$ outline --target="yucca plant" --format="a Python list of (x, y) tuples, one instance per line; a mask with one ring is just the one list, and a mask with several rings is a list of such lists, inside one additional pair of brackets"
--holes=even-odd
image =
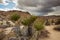
[(36, 22), (35, 21), (34, 26), (37, 32), (36, 36), (37, 34), (37, 39), (35, 40), (38, 40), (40, 35), (41, 30), (45, 29), (44, 28), (44, 21), (42, 20)]
[(34, 23), (34, 26), (37, 31), (44, 29), (44, 21), (42, 20), (39, 21)]
[(27, 18), (22, 21), (22, 24), (27, 25), (29, 25), (35, 21), (37, 17), (36, 16), (32, 16), (29, 18)]
[(36, 16), (32, 16), (28, 18), (27, 18), (21, 22), (23, 23), (21, 24), (28, 26), (27, 32), (28, 30), (27, 35), (27, 36), (31, 37), (32, 35), (32, 26), (31, 25), (33, 24), (37, 17)]
[(15, 13), (11, 15), (11, 20), (16, 21), (20, 18), (20, 17), (21, 16), (16, 13)]

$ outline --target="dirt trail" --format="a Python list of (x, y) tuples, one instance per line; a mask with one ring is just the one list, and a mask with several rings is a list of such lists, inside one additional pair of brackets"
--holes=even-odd
[(58, 31), (53, 30), (54, 26), (46, 26), (45, 28), (50, 32), (49, 36), (50, 37), (44, 40), (60, 40), (60, 32)]

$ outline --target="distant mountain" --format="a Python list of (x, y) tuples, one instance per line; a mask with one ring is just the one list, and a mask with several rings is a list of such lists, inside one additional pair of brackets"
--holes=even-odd
[[(29, 12), (25, 12), (16, 10), (12, 10), (8, 11), (0, 11), (0, 15), (9, 15), (16, 12), (18, 14), (22, 16), (26, 16), (31, 15)], [(60, 15), (52, 15), (48, 16), (39, 16), (37, 17), (46, 18), (60, 18)]]

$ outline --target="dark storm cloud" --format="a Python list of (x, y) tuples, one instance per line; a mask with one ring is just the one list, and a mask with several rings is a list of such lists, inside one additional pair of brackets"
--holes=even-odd
[[(47, 15), (50, 11), (51, 12), (55, 10), (51, 8), (53, 7), (60, 6), (60, 0), (18, 0), (18, 8), (24, 9), (30, 12), (32, 12), (36, 14), (40, 13), (38, 14), (42, 15), (41, 14), (43, 15)], [(25, 7), (26, 7), (26, 8), (25, 9)], [(36, 8), (33, 8), (34, 7)]]
[(18, 0), (18, 2), (20, 5), (29, 6), (36, 6), (38, 2), (38, 0)]

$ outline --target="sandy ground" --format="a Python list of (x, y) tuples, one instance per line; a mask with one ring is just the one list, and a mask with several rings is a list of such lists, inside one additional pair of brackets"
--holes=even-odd
[(60, 32), (58, 31), (53, 30), (53, 28), (56, 26), (46, 26), (45, 28), (50, 32), (49, 36), (50, 37), (43, 40), (60, 40)]

